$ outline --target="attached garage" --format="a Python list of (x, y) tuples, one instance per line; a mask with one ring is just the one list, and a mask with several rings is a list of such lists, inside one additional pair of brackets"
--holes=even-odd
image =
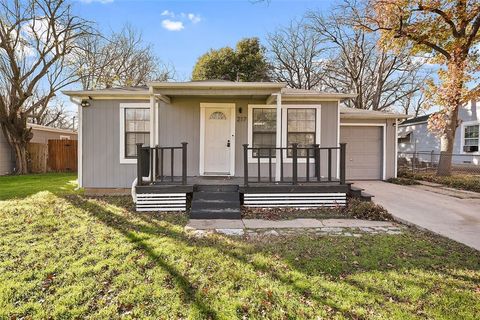
[(384, 148), (383, 143), (384, 138), (383, 136), (384, 126), (354, 125), (345, 125), (341, 125), (340, 134), (340, 141), (347, 144), (346, 151), (346, 178), (349, 180), (379, 180), (383, 179), (384, 165), (384, 159), (383, 152)]
[(350, 181), (359, 180), (385, 180), (396, 176), (397, 172), (397, 126), (398, 120), (405, 119), (408, 115), (376, 111), (348, 108), (344, 106), (340, 108), (340, 116), (339, 141), (347, 144), (346, 149), (346, 179)]

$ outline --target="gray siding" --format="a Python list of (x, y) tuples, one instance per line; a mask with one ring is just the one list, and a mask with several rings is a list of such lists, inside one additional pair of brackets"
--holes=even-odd
[(134, 101), (122, 100), (92, 100), (89, 108), (82, 108), (82, 128), (83, 132), (82, 143), (82, 163), (83, 187), (90, 188), (129, 188), (136, 175), (136, 164), (120, 164), (120, 146), (119, 109), (120, 103), (131, 102), (139, 102), (138, 100)]

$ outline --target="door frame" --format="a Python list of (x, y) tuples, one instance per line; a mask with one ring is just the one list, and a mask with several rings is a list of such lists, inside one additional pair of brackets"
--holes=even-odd
[(235, 134), (236, 112), (236, 103), (200, 103), (200, 148), (199, 169), (199, 173), (201, 176), (205, 175), (205, 129), (206, 113), (206, 109), (211, 108), (229, 108), (231, 117), (230, 122), (230, 137), (231, 135), (230, 144), (230, 170), (228, 176), (235, 176)]
[(384, 123), (350, 123), (346, 122), (348, 123), (340, 123), (340, 127), (347, 126), (356, 126), (377, 127), (382, 127), (382, 144), (383, 148), (382, 153), (382, 180), (386, 180), (386, 124)]

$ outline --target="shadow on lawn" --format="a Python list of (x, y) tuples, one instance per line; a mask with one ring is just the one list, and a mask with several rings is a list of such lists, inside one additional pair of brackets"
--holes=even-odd
[[(187, 246), (193, 246), (201, 248), (213, 248), (221, 254), (232, 258), (261, 272), (273, 280), (279, 281), (289, 289), (298, 293), (308, 299), (314, 299), (319, 303), (330, 307), (333, 311), (349, 318), (361, 318), (362, 315), (357, 314), (348, 307), (341, 306), (326, 295), (315, 294), (307, 284), (300, 285), (294, 275), (283, 274), (270, 265), (255, 262), (252, 256), (259, 253), (272, 256), (272, 249), (276, 258), (283, 261), (300, 272), (306, 277), (310, 275), (328, 274), (328, 270), (322, 268), (322, 264), (306, 265), (292, 257), (302, 255), (301, 249), (291, 248), (286, 250), (272, 246), (266, 249), (241, 240), (231, 241), (221, 236), (201, 239), (191, 238), (186, 234), (165, 226), (161, 223), (166, 221), (181, 227), (186, 223), (186, 216), (181, 214), (174, 216), (168, 214), (146, 213), (133, 213), (133, 204), (128, 200), (116, 197), (96, 199), (89, 199), (77, 195), (65, 197), (75, 206), (80, 206), (107, 226), (120, 232), (141, 251), (147, 254), (152, 261), (172, 275), (176, 284), (184, 292), (185, 302), (190, 303), (206, 318), (218, 318), (216, 311), (209, 307), (203, 293), (197, 290), (195, 285), (177, 269), (155, 252), (155, 248), (145, 242), (143, 237), (136, 235), (137, 232), (157, 237), (167, 236)], [(397, 301), (401, 301), (405, 299), (385, 289), (367, 285), (355, 280), (347, 279), (344, 284), (361, 291), (368, 291), (381, 299), (387, 296)], [(393, 271), (392, 266), (380, 259), (368, 267), (359, 268), (353, 265), (349, 265), (350, 271), (364, 272), (373, 271)], [(437, 269), (424, 260), (411, 257), (410, 268), (432, 271)], [(103, 201), (118, 208), (126, 209), (126, 215), (120, 215), (104, 207), (99, 201)], [(412, 285), (422, 286), (424, 281), (417, 278)], [(332, 280), (324, 280), (334, 285), (340, 275), (335, 275)], [(321, 286), (322, 290), (335, 294), (328, 286)], [(369, 250), (373, 251), (370, 255), (375, 256), (375, 250), (382, 250), (373, 246)], [(437, 257), (435, 263), (441, 263), (441, 257)], [(464, 276), (448, 274), (455, 278)], [(466, 267), (460, 263), (455, 267)], [(472, 269), (479, 270), (478, 264)], [(322, 257), (326, 260), (333, 257)], [(378, 256), (382, 257), (380, 251)]]

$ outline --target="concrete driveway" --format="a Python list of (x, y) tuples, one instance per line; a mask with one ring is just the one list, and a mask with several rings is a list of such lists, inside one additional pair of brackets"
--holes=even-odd
[(354, 186), (365, 189), (366, 192), (374, 195), (373, 201), (383, 206), (395, 217), (399, 219), (413, 224), (462, 243), (475, 249), (480, 250), (480, 194), (476, 193), (456, 191), (445, 187), (420, 185), (416, 186), (404, 186), (378, 181), (359, 181), (354, 183)]

